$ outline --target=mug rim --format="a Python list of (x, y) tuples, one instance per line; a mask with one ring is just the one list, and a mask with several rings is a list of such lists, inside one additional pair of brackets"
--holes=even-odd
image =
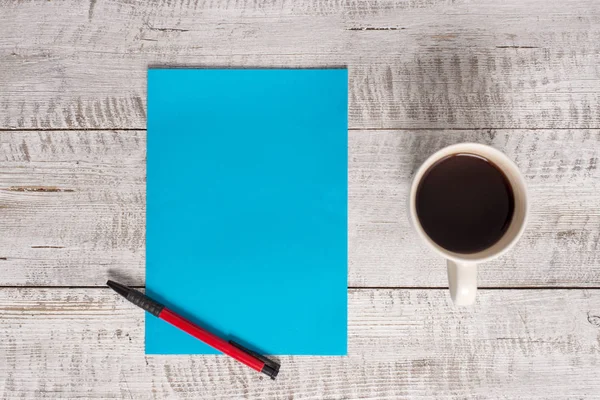
[[(501, 151), (488, 145), (472, 142), (463, 142), (444, 147), (436, 151), (427, 158), (420, 166), (417, 170), (412, 180), (409, 195), (409, 207), (411, 220), (416, 231), (429, 248), (444, 258), (462, 264), (473, 264), (490, 261), (499, 257), (504, 254), (513, 247), (523, 234), (529, 218), (529, 197), (525, 180), (518, 166), (505, 154)], [(489, 152), (500, 158), (512, 169), (511, 174), (519, 183), (522, 187), (523, 192), (524, 210), (524, 215), (523, 220), (514, 236), (504, 247), (492, 254), (485, 256), (472, 258), (480, 252), (464, 254), (452, 252), (435, 243), (424, 230), (419, 220), (416, 210), (416, 192), (420, 182), (426, 171), (436, 162), (447, 156), (446, 153), (451, 152), (456, 149), (456, 153), (460, 153), (460, 149), (466, 147), (484, 149)], [(472, 154), (482, 156), (488, 160), (488, 157), (472, 152), (474, 151), (463, 150), (467, 154)], [(494, 163), (503, 173), (508, 175), (506, 169)]]

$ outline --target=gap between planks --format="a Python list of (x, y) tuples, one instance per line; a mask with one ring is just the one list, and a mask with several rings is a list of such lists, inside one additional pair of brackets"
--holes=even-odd
[[(519, 291), (528, 290), (600, 290), (600, 286), (523, 286), (501, 287), (491, 287), (481, 286), (477, 290), (515, 290)], [(384, 286), (364, 286), (358, 287), (354, 286), (350, 286), (346, 289), (354, 291), (371, 290), (448, 290), (448, 286), (392, 286), (388, 287)], [(100, 285), (74, 286), (56, 285), (58, 286), (46, 285), (37, 286), (33, 285), (0, 285), (0, 290), (7, 289), (110, 289), (106, 286)], [(146, 286), (134, 285), (129, 288), (145, 290)]]
[[(366, 128), (348, 128), (348, 131), (392, 131), (396, 130), (401, 131), (482, 131), (486, 130), (503, 131), (525, 130), (530, 131), (572, 131), (581, 130), (600, 129), (600, 128), (546, 128), (542, 127), (536, 128), (517, 127), (515, 128), (497, 127), (459, 128), (441, 128), (437, 127), (429, 128), (420, 127), (416, 128), (406, 127), (370, 127)], [(87, 131), (94, 132), (101, 132), (105, 131), (109, 132), (120, 131), (147, 131), (147, 128), (0, 128), (0, 133), (5, 132), (67, 132), (71, 131), (78, 132), (83, 132)]]

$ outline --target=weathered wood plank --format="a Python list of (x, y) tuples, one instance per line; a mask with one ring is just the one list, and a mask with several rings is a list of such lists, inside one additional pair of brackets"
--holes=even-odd
[(600, 128), (600, 8), (595, 0), (572, 0), (557, 2), (512, 0), (501, 2), (486, 0), (467, 1), (423, 0), (394, 2), (390, 0), (329, 2), (320, 0), (258, 2), (252, 1), (185, 1), (153, 2), (122, 0), (96, 2), (35, 0), (27, 2), (2, 1), (0, 17), (0, 128), (146, 128), (146, 68), (153, 65), (216, 67), (315, 67), (347, 65), (350, 70), (350, 91), (349, 120), (351, 128)]
[(371, 290), (349, 291), (349, 355), (345, 357), (280, 357), (282, 369), (277, 381), (271, 381), (225, 357), (217, 356), (144, 356), (143, 313), (105, 289), (0, 289), (0, 397), (5, 398), (167, 398), (248, 399), (281, 398), (343, 399), (350, 398), (394, 399), (410, 397), (447, 398), (593, 398), (600, 392), (598, 369), (600, 365), (600, 290), (482, 290), (473, 308), (454, 308), (445, 290)]
[[(387, 131), (351, 131), (349, 137), (349, 286), (443, 286), (447, 285), (444, 262), (422, 245), (409, 225), (405, 208), (411, 174), (429, 154), (446, 145), (466, 141), (487, 143), (505, 152), (521, 167), (529, 186), (532, 204), (530, 224), (522, 239), (513, 252), (480, 268), (480, 286), (600, 286), (600, 168), (600, 130), (557, 130)], [(17, 131), (0, 133), (0, 217), (2, 221), (0, 240), (0, 285), (104, 285), (109, 271), (118, 271), (127, 284), (144, 285), (145, 219), (145, 131), (85, 131), (39, 132)]]

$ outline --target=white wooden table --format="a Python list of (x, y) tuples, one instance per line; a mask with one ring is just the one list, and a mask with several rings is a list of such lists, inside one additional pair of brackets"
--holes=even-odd
[[(600, 398), (600, 3), (595, 0), (369, 0), (158, 0), (36, 0), (24, 1), (0, 0), (0, 398), (253, 398), (313, 399), (434, 397), (439, 398)], [(280, 357), (284, 368), (275, 383), (222, 356), (144, 356), (143, 314), (103, 286), (109, 276), (138, 287), (144, 287), (145, 209), (146, 69), (155, 66), (310, 67), (349, 66), (349, 355), (345, 357)], [(465, 140), (490, 144), (512, 157), (526, 176), (532, 200), (531, 222), (515, 251), (480, 268), (478, 303), (472, 308), (454, 308), (449, 300), (444, 263), (422, 245), (409, 226), (404, 208), (411, 174), (425, 157), (440, 147)]]

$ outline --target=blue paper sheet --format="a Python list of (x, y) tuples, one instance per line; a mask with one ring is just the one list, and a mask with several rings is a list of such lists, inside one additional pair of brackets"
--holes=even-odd
[[(146, 281), (148, 294), (202, 326), (257, 351), (267, 354), (314, 355), (345, 355), (347, 351), (347, 70), (229, 70), (149, 69), (148, 80), (147, 208)], [(213, 354), (218, 352), (155, 317), (146, 315), (146, 354)]]

